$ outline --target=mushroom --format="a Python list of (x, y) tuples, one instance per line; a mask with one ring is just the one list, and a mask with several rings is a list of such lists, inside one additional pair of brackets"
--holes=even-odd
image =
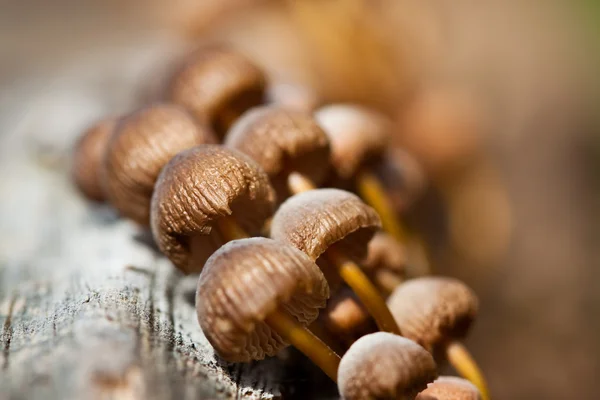
[(266, 78), (262, 70), (240, 53), (224, 46), (213, 46), (202, 49), (191, 55), (185, 64), (176, 72), (171, 81), (168, 90), (170, 100), (187, 108), (200, 120), (210, 124), (222, 138), (233, 122), (246, 110), (262, 103), (265, 95)]
[(361, 337), (353, 344), (343, 357), (340, 364), (338, 374), (338, 388), (342, 398), (346, 400), (391, 399), (411, 399), (437, 377), (436, 363), (430, 353), (413, 341), (393, 334), (382, 332), (378, 332)]
[(271, 226), (271, 236), (275, 239), (288, 243), (306, 253), (313, 260), (322, 260), (335, 269), (344, 282), (354, 291), (374, 319), (381, 330), (400, 334), (398, 327), (380, 294), (357, 264), (365, 258), (369, 241), (381, 224), (379, 217), (375, 211), (354, 194), (338, 189), (317, 189), (298, 194), (285, 201), (278, 210), (273, 218)]
[(291, 246), (266, 238), (250, 238), (232, 241), (220, 248), (209, 258), (199, 278), (196, 296), (196, 305), (198, 320), (205, 335), (219, 356), (228, 361), (237, 362), (246, 362), (274, 355), (290, 344), (302, 352), (324, 371), (332, 380), (336, 381), (340, 357), (305, 327), (316, 319), (329, 296), (329, 289), (326, 279), (317, 265), (305, 254)]
[(456, 370), (464, 377), (468, 379), (478, 387), (484, 400), (490, 399), (484, 377), (476, 363), (460, 341), (467, 333), (476, 316), (478, 309), (478, 299), (472, 290), (460, 281), (452, 278), (440, 277), (423, 277), (410, 280), (397, 287), (387, 301), (389, 307), (397, 322), (402, 328), (404, 336), (418, 343), (433, 353), (437, 357), (445, 357)]
[(274, 104), (287, 109), (311, 113), (319, 106), (320, 100), (318, 96), (311, 88), (294, 83), (280, 82), (276, 82), (270, 84), (267, 88), (266, 95), (267, 101)]
[(289, 110), (278, 106), (261, 106), (253, 109), (245, 113), (232, 127), (225, 139), (225, 145), (242, 151), (258, 162), (271, 178), (280, 200), (287, 198), (291, 194), (313, 189), (325, 179), (329, 169), (330, 150), (328, 137), (309, 113)]
[(197, 145), (216, 142), (216, 140), (208, 127), (198, 125), (191, 116), (181, 107), (171, 104), (155, 104), (141, 109), (120, 120), (107, 146), (103, 166), (103, 178), (107, 199), (121, 214), (145, 226), (149, 225), (150, 204), (155, 182), (161, 170), (168, 161), (179, 152)]
[(154, 238), (160, 250), (181, 270), (186, 273), (199, 272), (207, 259), (215, 250), (228, 241), (260, 232), (265, 220), (272, 215), (275, 205), (275, 193), (265, 172), (251, 159), (242, 153), (219, 145), (203, 145), (179, 153), (164, 167), (156, 183), (151, 206), (151, 227)]
[(390, 295), (396, 287), (402, 283), (406, 277), (406, 272), (407, 256), (405, 247), (391, 236), (385, 232), (377, 232), (369, 243), (367, 256), (364, 262), (361, 264), (367, 275), (377, 287), (386, 297)]
[(101, 177), (102, 161), (106, 150), (107, 144), (117, 122), (117, 118), (107, 118), (98, 122), (86, 130), (75, 145), (73, 162), (72, 167), (72, 175), (75, 183), (78, 188), (88, 199), (100, 202), (105, 200), (105, 194), (102, 185)]
[(478, 389), (470, 382), (461, 378), (450, 376), (440, 376), (438, 379), (428, 385), (427, 389), (418, 394), (415, 400), (481, 400), (481, 396)]

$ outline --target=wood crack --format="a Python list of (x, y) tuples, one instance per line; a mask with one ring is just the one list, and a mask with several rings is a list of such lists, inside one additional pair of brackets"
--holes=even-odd
[(4, 343), (3, 353), (4, 357), (4, 360), (2, 368), (7, 369), (9, 365), (9, 361), (10, 347), (13, 335), (12, 320), (14, 309), (15, 304), (17, 299), (17, 292), (11, 298), (9, 305), (8, 313), (5, 321), (3, 327), (2, 339)]

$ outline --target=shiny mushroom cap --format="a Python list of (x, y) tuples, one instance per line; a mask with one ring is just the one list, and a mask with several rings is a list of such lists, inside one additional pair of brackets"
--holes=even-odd
[(308, 325), (317, 318), (319, 309), (324, 307), (329, 294), (329, 287), (319, 267), (302, 252), (292, 247), (268, 238), (252, 238), (233, 241), (223, 246), (208, 259), (199, 279), (196, 297), (196, 304), (198, 319), (204, 333), (218, 354), (226, 360), (234, 362), (243, 362), (262, 359), (267, 356), (272, 356), (288, 345), (285, 341), (264, 322), (265, 318), (278, 307), (282, 308), (304, 325)]
[(319, 184), (325, 179), (328, 172), (330, 154), (329, 141), (327, 136), (311, 116), (304, 112), (288, 110), (278, 106), (265, 106), (255, 108), (245, 113), (234, 125), (229, 132), (225, 140), (225, 145), (238, 149), (251, 157), (265, 170), (270, 177), (281, 200), (290, 196), (287, 187), (287, 177), (289, 173), (296, 172), (311, 180), (314, 184)]
[(374, 210), (363, 202), (359, 197), (349, 192), (336, 189), (317, 189), (298, 194), (285, 201), (280, 207), (273, 218), (271, 229), (271, 236), (275, 239), (288, 243), (306, 253), (315, 260), (331, 246), (335, 243), (346, 255), (359, 262), (366, 256), (368, 244), (374, 234), (381, 226), (380, 218)]
[(170, 100), (187, 108), (200, 120), (212, 125), (219, 135), (223, 136), (228, 128), (229, 122), (227, 115), (240, 115), (246, 110), (263, 102), (266, 83), (266, 79), (262, 70), (240, 53), (229, 48), (218, 46), (214, 46), (200, 50), (189, 57), (188, 61), (176, 72), (171, 81), (169, 89), (169, 96)]
[(319, 109), (315, 114), (316, 120), (323, 128), (329, 137), (332, 155), (331, 160), (336, 173), (341, 179), (349, 179), (355, 176), (363, 166), (380, 157), (384, 152), (390, 142), (391, 122), (383, 115), (373, 110), (361, 106), (340, 104), (327, 106)]
[(102, 163), (109, 139), (113, 132), (118, 118), (107, 118), (95, 124), (87, 130), (79, 139), (75, 145), (73, 162), (72, 167), (72, 174), (75, 184), (84, 195), (89, 199), (95, 201), (105, 201), (105, 195), (101, 177)]
[(158, 179), (152, 199), (151, 224), (153, 235), (159, 248), (177, 267), (186, 273), (199, 272), (209, 256), (227, 240), (222, 237), (218, 229), (213, 229), (219, 218), (230, 217), (249, 234), (259, 233), (265, 221), (271, 216), (275, 205), (275, 194), (267, 175), (253, 160), (238, 151), (215, 145), (202, 145), (178, 154), (165, 166)]
[(369, 277), (371, 277), (380, 290), (388, 292), (394, 289), (406, 276), (407, 255), (405, 247), (399, 242), (391, 236), (383, 231), (378, 231), (368, 245), (368, 253), (366, 259), (361, 265)]
[(340, 364), (338, 374), (338, 387), (343, 400), (390, 399), (411, 399), (437, 377), (436, 365), (430, 353), (413, 341), (390, 333), (378, 332), (361, 337), (354, 343), (343, 357)]
[(475, 318), (478, 310), (478, 301), (474, 292), (462, 282), (456, 279), (443, 277), (423, 277), (410, 280), (397, 287), (387, 301), (388, 307), (402, 330), (404, 336), (418, 343), (430, 351), (435, 351), (439, 345), (451, 340), (464, 337)]
[(216, 139), (208, 128), (197, 124), (191, 115), (179, 106), (168, 104), (157, 104), (143, 108), (120, 120), (107, 146), (104, 162), (104, 183), (107, 197), (111, 204), (124, 216), (144, 225), (149, 225), (150, 204), (155, 182), (163, 166), (179, 152), (201, 144), (214, 143)]
[(352, 342), (357, 338), (372, 332), (376, 329), (369, 314), (362, 304), (351, 290), (347, 288), (343, 288), (329, 300), (325, 309), (320, 314), (320, 319), (329, 332), (348, 341)]
[(432, 383), (430, 383), (426, 389), (417, 395), (416, 400), (481, 400), (481, 396), (479, 391), (472, 383), (465, 379), (449, 376), (442, 376)]

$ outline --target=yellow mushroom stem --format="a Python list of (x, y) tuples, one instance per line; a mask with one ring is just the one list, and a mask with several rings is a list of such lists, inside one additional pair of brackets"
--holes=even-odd
[(375, 321), (380, 330), (383, 331), (401, 335), (400, 329), (387, 306), (385, 301), (377, 289), (358, 265), (333, 246), (326, 251), (325, 255), (338, 272), (343, 281), (353, 290)]
[(377, 177), (371, 173), (363, 170), (358, 174), (356, 182), (359, 194), (367, 204), (374, 208), (381, 218), (383, 229), (398, 241), (407, 244), (410, 249), (414, 249), (410, 252), (420, 255), (417, 259), (418, 266), (417, 269), (425, 274), (430, 273), (428, 258), (422, 242), (418, 237), (411, 237), (405, 227), (401, 224), (391, 203), (381, 183)]
[(226, 241), (230, 241), (240, 239), (249, 238), (250, 236), (246, 231), (237, 224), (233, 218), (229, 217), (222, 217), (217, 220), (217, 225), (218, 229), (225, 239)]
[(301, 174), (297, 172), (293, 172), (288, 175), (287, 183), (289, 191), (293, 194), (298, 194), (307, 191), (311, 190), (316, 189), (316, 185), (308, 178)]
[(318, 319), (308, 326), (308, 329), (316, 336), (333, 350), (337, 353), (343, 354), (344, 350), (341, 345), (339, 340), (335, 339), (329, 331), (324, 327), (322, 322)]
[(483, 400), (489, 400), (490, 398), (489, 391), (483, 374), (477, 364), (463, 344), (454, 340), (446, 347), (446, 353), (448, 360), (461, 376), (470, 381), (479, 389)]
[(337, 382), (337, 374), (340, 361), (340, 357), (306, 327), (299, 322), (285, 310), (280, 307), (266, 316), (265, 322), (284, 339), (304, 354), (319, 367), (335, 382)]

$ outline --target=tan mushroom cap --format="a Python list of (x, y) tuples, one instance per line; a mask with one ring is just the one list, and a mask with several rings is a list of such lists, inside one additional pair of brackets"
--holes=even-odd
[(416, 400), (481, 400), (481, 396), (479, 390), (472, 383), (465, 379), (449, 376), (442, 376), (432, 383), (430, 383), (426, 389), (417, 395)]
[(355, 294), (348, 288), (342, 288), (339, 292), (329, 300), (325, 309), (320, 314), (320, 319), (329, 332), (351, 341), (359, 337), (372, 332), (377, 329), (367, 311), (357, 298)]
[(289, 173), (298, 172), (318, 185), (325, 179), (328, 172), (330, 155), (329, 140), (327, 136), (311, 115), (304, 112), (288, 110), (278, 106), (264, 106), (255, 108), (245, 113), (234, 125), (229, 132), (225, 140), (225, 145), (238, 149), (251, 157), (266, 171), (282, 198), (288, 197), (286, 181)]
[(88, 199), (96, 201), (105, 201), (105, 195), (101, 177), (102, 163), (109, 139), (113, 132), (118, 118), (107, 118), (95, 124), (87, 130), (80, 138), (75, 145), (72, 169), (72, 175), (76, 185), (80, 190)]
[(338, 176), (344, 179), (349, 179), (359, 172), (360, 168), (382, 155), (390, 142), (391, 122), (383, 115), (373, 110), (357, 105), (338, 104), (320, 108), (315, 114), (316, 120), (323, 128), (329, 137), (332, 155), (331, 161)]
[(172, 78), (169, 89), (169, 96), (172, 101), (182, 105), (190, 110), (199, 119), (213, 125), (219, 134), (223, 135), (227, 129), (218, 118), (220, 113), (226, 109), (240, 114), (244, 111), (263, 102), (266, 83), (264, 72), (242, 54), (229, 48), (218, 46), (213, 46), (194, 53)]
[(389, 399), (397, 399), (412, 398), (437, 377), (436, 365), (431, 354), (413, 341), (400, 336), (384, 332), (378, 332), (361, 337), (354, 343), (343, 357), (340, 364), (338, 374), (338, 388), (343, 399), (348, 400)]
[(387, 301), (388, 306), (398, 324), (401, 328), (404, 336), (418, 343), (430, 351), (436, 351), (438, 346), (452, 340), (464, 337), (475, 318), (478, 310), (478, 300), (474, 292), (462, 282), (456, 279), (444, 277), (423, 277), (410, 280), (397, 287)]
[(108, 200), (123, 215), (143, 225), (149, 225), (150, 204), (155, 182), (163, 166), (180, 151), (205, 143), (215, 143), (216, 140), (208, 127), (201, 126), (181, 107), (170, 104), (157, 104), (143, 108), (120, 120), (108, 144), (104, 162), (104, 183)]
[(366, 259), (361, 265), (367, 274), (380, 289), (385, 286), (386, 289), (390, 286), (385, 282), (388, 278), (393, 276), (397, 280), (401, 280), (406, 277), (407, 255), (407, 250), (403, 245), (390, 235), (382, 231), (378, 231), (368, 245), (368, 251)]
[(243, 229), (250, 235), (260, 232), (266, 219), (273, 214), (275, 203), (275, 194), (267, 175), (253, 160), (238, 151), (215, 145), (202, 145), (177, 154), (165, 167), (158, 178), (152, 199), (151, 224), (153, 235), (160, 249), (177, 267), (186, 273), (200, 272), (207, 258), (226, 241), (214, 227), (217, 219), (230, 216)]
[(316, 264), (300, 251), (292, 247), (268, 238), (251, 238), (233, 241), (223, 246), (208, 259), (199, 279), (196, 297), (197, 316), (204, 333), (221, 358), (234, 362), (243, 362), (262, 359), (267, 356), (272, 356), (289, 345), (264, 322), (266, 316), (280, 306), (305, 326), (316, 320), (320, 308), (324, 307), (329, 294), (329, 288), (324, 276)]
[(374, 234), (381, 226), (380, 218), (374, 210), (363, 202), (359, 197), (349, 192), (337, 189), (317, 189), (298, 194), (285, 201), (280, 207), (273, 218), (271, 229), (271, 236), (275, 239), (288, 243), (306, 253), (315, 260), (335, 242), (343, 253), (359, 263), (366, 257), (368, 244)]
[(287, 109), (306, 112), (313, 112), (319, 105), (321, 101), (316, 92), (310, 88), (299, 84), (283, 82), (276, 82), (270, 84), (267, 88), (266, 93), (267, 101), (274, 103), (279, 106)]

